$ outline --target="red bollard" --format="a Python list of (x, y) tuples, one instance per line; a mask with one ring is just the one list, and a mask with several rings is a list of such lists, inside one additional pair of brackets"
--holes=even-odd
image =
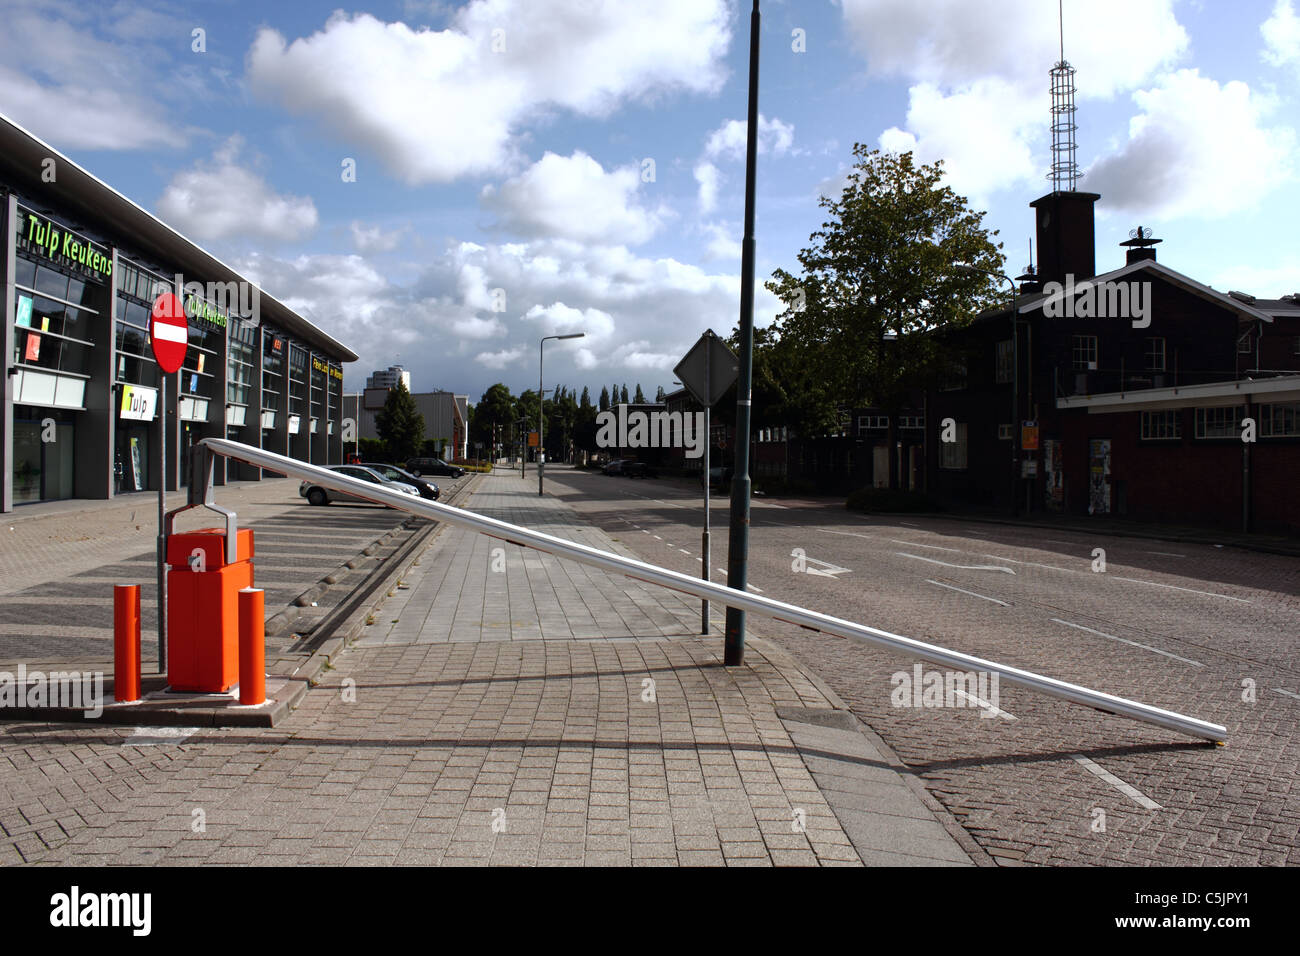
[(240, 705), (259, 705), (265, 702), (265, 688), (264, 593), (263, 589), (245, 588), (238, 591), (238, 616)]
[(114, 590), (114, 698), (118, 703), (140, 700), (141, 656), (140, 585), (115, 585)]

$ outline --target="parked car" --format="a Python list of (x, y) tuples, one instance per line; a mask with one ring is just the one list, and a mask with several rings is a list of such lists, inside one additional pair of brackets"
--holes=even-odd
[(423, 478), (413, 475), (406, 470), (390, 464), (370, 462), (363, 462), (363, 466), (376, 472), (382, 477), (390, 481), (409, 484), (417, 488), (421, 497), (435, 501), (439, 499), (440, 490), (436, 484)]
[[(733, 476), (733, 469), (730, 467), (723, 467), (715, 466), (710, 468), (709, 473), (709, 481), (710, 487), (715, 487), (724, 489), (729, 487)], [(700, 481), (703, 488), (703, 476), (701, 474)]]
[(622, 468), (626, 460), (622, 459), (613, 459), (606, 464), (602, 470), (603, 474), (608, 475), (620, 475), (622, 472)]
[(622, 467), (622, 475), (631, 478), (659, 478), (657, 470), (651, 465), (645, 462), (636, 460), (625, 462)]
[(421, 458), (412, 458), (404, 464), (404, 469), (417, 477), (422, 477), (426, 475), (443, 476), (459, 479), (466, 473), (464, 469), (446, 462), (438, 458)]
[[(356, 465), (333, 465), (328, 468), (346, 476), (381, 486), (389, 491), (396, 491), (418, 497), (421, 493), (414, 485), (388, 480), (372, 469)], [(368, 502), (368, 499), (349, 493), (326, 488), (312, 482), (305, 481), (300, 484), (299, 495), (313, 505), (326, 505), (334, 501)]]

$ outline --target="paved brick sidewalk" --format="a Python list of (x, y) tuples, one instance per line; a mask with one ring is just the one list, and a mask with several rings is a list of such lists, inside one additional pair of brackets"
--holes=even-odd
[[(384, 864), (666, 864), (745, 865), (897, 863), (969, 865), (970, 859), (846, 712), (784, 652), (759, 640), (750, 645), (744, 668), (722, 667), (720, 637), (699, 638), (696, 600), (446, 527), (376, 615), (376, 623), (283, 724), (266, 732), (199, 731), (188, 737), (31, 724), (15, 728), (0, 748), (0, 769), (7, 781), (0, 821), (10, 840), (0, 860), (45, 863)], [(541, 499), (519, 478), (502, 475), (481, 481), (468, 507), (607, 548), (622, 548), (553, 499)]]

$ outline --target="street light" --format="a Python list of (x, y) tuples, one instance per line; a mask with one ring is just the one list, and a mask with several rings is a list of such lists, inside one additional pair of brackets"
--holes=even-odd
[(1004, 273), (966, 264), (957, 264), (956, 269), (961, 272), (970, 273), (978, 272), (1006, 282), (1012, 287), (1012, 306), (1011, 310), (1013, 355), (1012, 382), (1011, 458), (1011, 506), (1013, 517), (1018, 515), (1019, 468), (1017, 426), (1019, 412), (1018, 387), (1018, 321), (1017, 317), (1018, 289), (1014, 281)]
[(585, 331), (561, 335), (544, 336), (539, 343), (539, 430), (538, 453), (538, 472), (539, 496), (543, 496), (544, 462), (544, 437), (543, 433), (544, 417), (544, 392), (542, 382), (542, 377), (544, 346), (545, 341), (552, 340), (571, 339), (585, 337)]

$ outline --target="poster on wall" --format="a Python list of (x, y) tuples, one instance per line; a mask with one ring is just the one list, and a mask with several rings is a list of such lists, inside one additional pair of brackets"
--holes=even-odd
[(1045, 496), (1045, 504), (1049, 510), (1057, 512), (1064, 511), (1064, 477), (1062, 443), (1058, 440), (1044, 440)]
[(32, 309), (33, 301), (31, 297), (24, 295), (19, 295), (17, 300), (16, 319), (16, 326), (31, 328)]
[(1109, 514), (1111, 510), (1111, 489), (1110, 485), (1111, 463), (1111, 439), (1090, 440), (1089, 477), (1089, 514)]
[(133, 482), (133, 490), (139, 491), (144, 489), (142, 469), (141, 454), (138, 437), (132, 437), (130, 441)]

